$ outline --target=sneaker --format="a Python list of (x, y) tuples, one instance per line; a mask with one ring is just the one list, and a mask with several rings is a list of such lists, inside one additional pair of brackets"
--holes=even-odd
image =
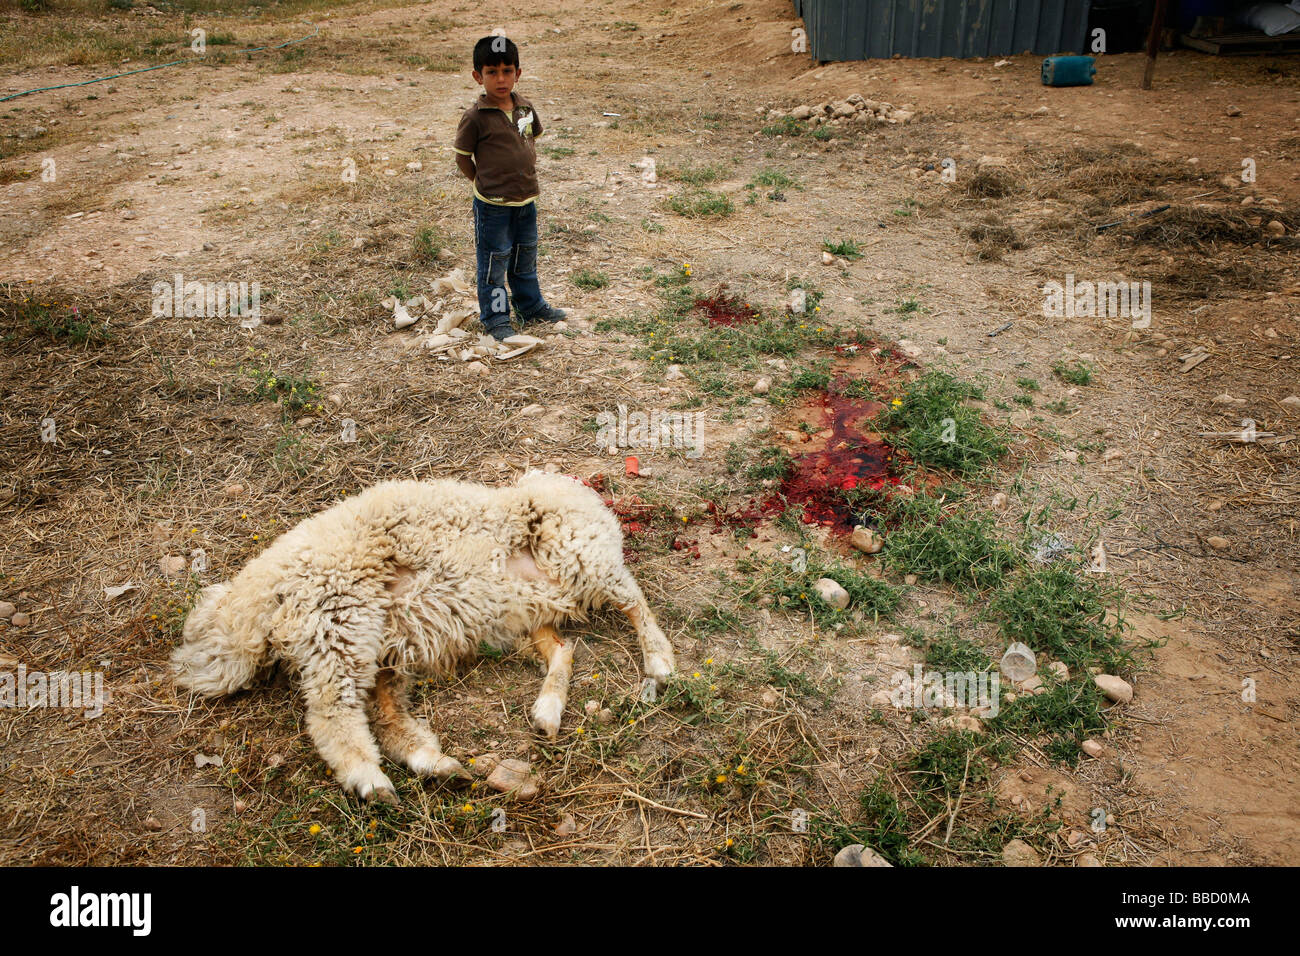
[(568, 313), (565, 310), (548, 306), (546, 310), (535, 314), (531, 316), (521, 318), (521, 324), (527, 324), (541, 322), (555, 323), (565, 319)]

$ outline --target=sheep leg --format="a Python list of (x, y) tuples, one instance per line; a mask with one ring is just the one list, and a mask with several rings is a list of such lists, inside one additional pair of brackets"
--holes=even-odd
[(557, 736), (567, 699), (575, 641), (562, 639), (552, 625), (545, 625), (536, 629), (531, 636), (533, 648), (547, 665), (547, 671), (541, 691), (532, 709), (532, 715), (534, 726), (552, 740)]
[(382, 750), (391, 760), (405, 764), (416, 774), (445, 781), (455, 777), (467, 778), (468, 774), (460, 763), (453, 758), (443, 755), (438, 737), (423, 723), (415, 718), (410, 710), (409, 683), (406, 676), (390, 668), (379, 670), (376, 680), (374, 696), (374, 727)]
[(379, 767), (380, 753), (370, 730), (365, 710), (364, 689), (375, 668), (348, 667), (340, 654), (327, 654), (304, 671), (302, 687), (306, 703), (306, 727), (319, 752), (343, 788), (363, 799), (397, 803), (395, 787)]
[(663, 689), (675, 669), (675, 657), (670, 643), (659, 626), (638, 584), (629, 572), (623, 567), (622, 578), (617, 587), (610, 592), (609, 599), (629, 620), (636, 630), (643, 655), (645, 673), (653, 679), (659, 689)]

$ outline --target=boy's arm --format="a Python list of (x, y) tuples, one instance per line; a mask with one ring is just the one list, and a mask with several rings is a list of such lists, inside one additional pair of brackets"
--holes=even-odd
[(456, 154), (457, 165), (462, 174), (472, 181), (476, 178), (476, 166), (472, 157), (479, 138), (477, 126), (470, 111), (466, 111), (461, 120), (454, 141), (453, 148)]

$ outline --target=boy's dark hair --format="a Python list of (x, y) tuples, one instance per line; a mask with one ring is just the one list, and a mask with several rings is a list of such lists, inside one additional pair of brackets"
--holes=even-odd
[(476, 43), (473, 54), (473, 62), (474, 70), (480, 72), (488, 65), (501, 65), (506, 64), (513, 65), (517, 72), (520, 64), (518, 47), (510, 40), (502, 35), (485, 36)]

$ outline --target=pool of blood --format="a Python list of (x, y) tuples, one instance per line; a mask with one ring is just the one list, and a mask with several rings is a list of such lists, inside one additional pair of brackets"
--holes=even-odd
[(866, 516), (854, 513), (841, 493), (859, 488), (878, 490), (900, 483), (891, 473), (895, 454), (894, 448), (873, 432), (863, 429), (862, 424), (871, 420), (884, 409), (881, 403), (865, 399), (844, 397), (833, 392), (818, 394), (812, 405), (820, 406), (831, 433), (822, 449), (794, 457), (794, 469), (782, 482), (778, 494), (765, 501), (765, 511), (778, 512), (791, 505), (803, 504), (805, 523), (823, 525), (837, 532), (849, 533), (855, 525), (864, 523)]

